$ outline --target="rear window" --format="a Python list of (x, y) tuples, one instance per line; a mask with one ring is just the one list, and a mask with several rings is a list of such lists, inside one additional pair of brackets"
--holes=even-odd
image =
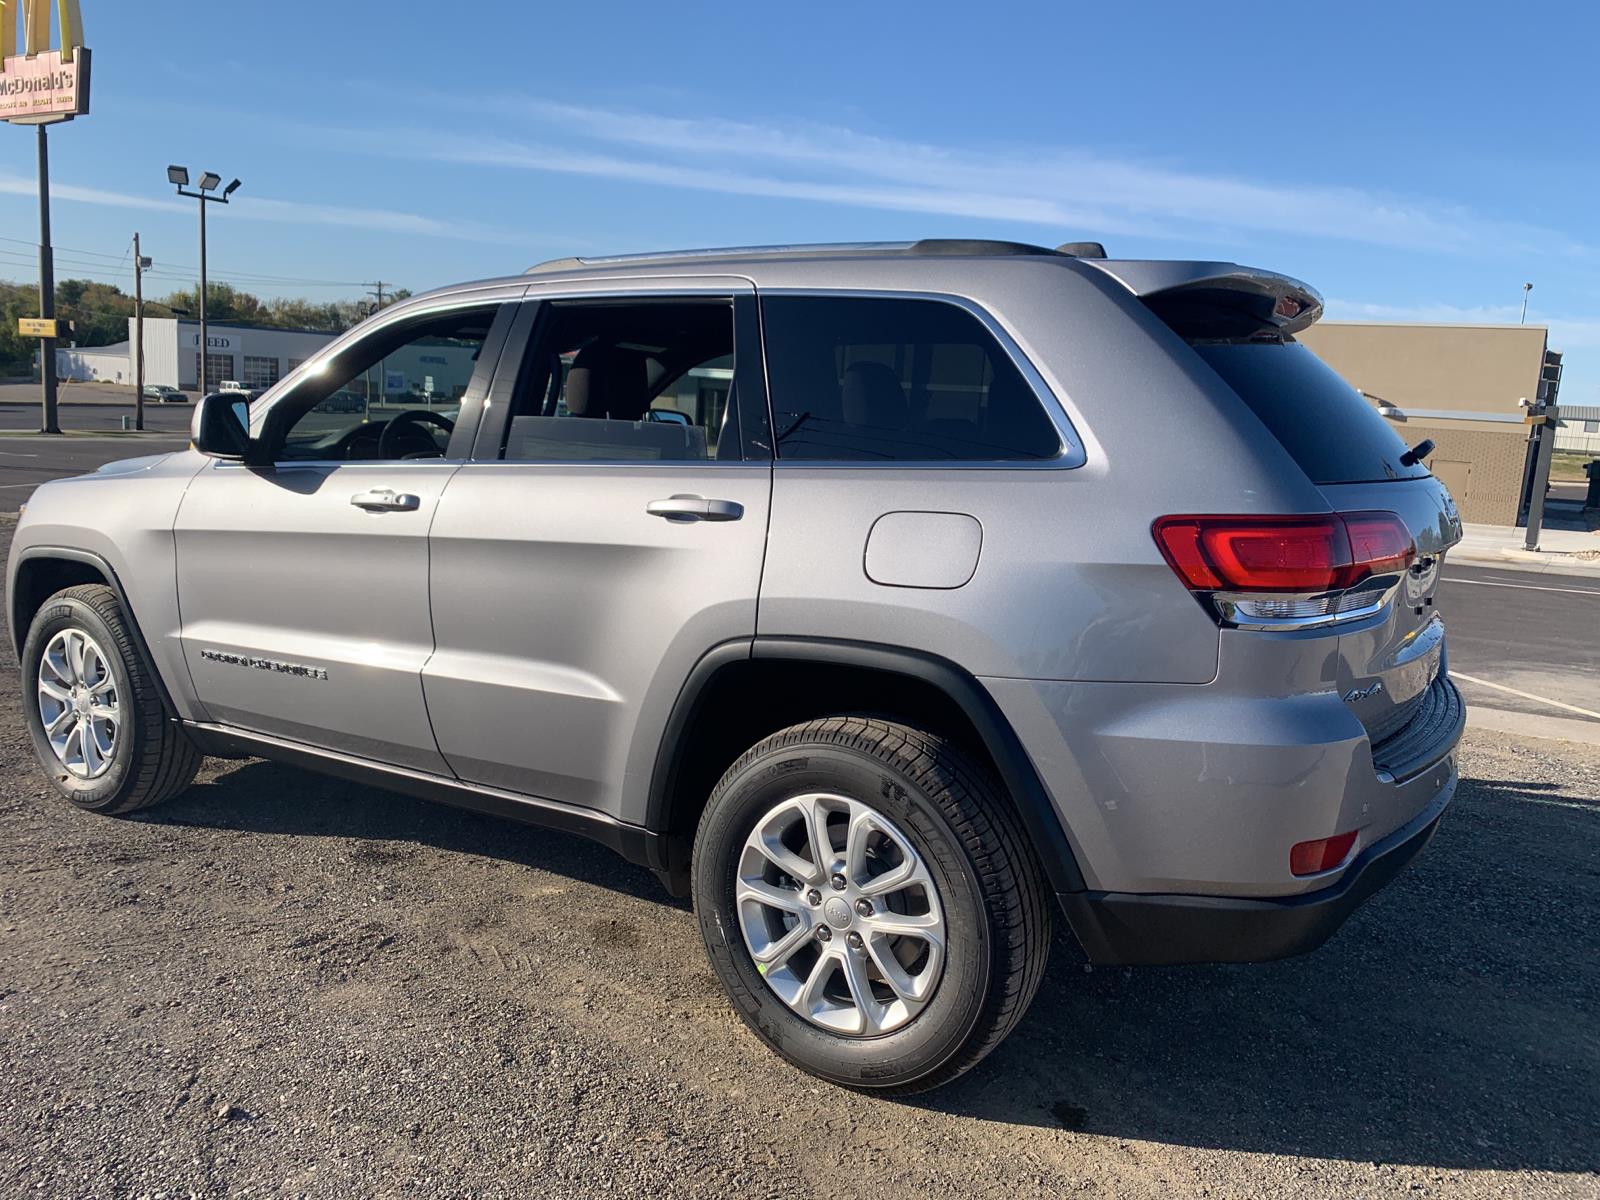
[(1408, 445), (1360, 394), (1306, 347), (1293, 342), (1199, 343), (1193, 348), (1251, 409), (1313, 482), (1320, 485), (1426, 477), (1429, 473), (1424, 465), (1403, 466), (1400, 460)]

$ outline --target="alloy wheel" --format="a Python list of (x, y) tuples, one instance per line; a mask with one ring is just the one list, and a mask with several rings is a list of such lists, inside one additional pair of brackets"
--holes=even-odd
[(71, 775), (86, 780), (101, 777), (111, 766), (121, 725), (120, 701), (110, 663), (98, 644), (80, 628), (66, 628), (57, 633), (46, 646), (38, 667), (37, 700), (43, 731), (56, 757)]
[(863, 1038), (889, 1033), (911, 1022), (930, 1000), (943, 972), (946, 928), (938, 892), (925, 864), (904, 834), (883, 814), (853, 797), (815, 791), (784, 799), (763, 814), (746, 840), (738, 862), (735, 898), (744, 943), (769, 988), (806, 1021), (837, 1034)]

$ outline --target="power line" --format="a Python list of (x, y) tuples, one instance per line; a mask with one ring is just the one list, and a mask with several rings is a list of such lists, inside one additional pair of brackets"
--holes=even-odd
[[(352, 287), (368, 286), (363, 280), (339, 280), (289, 276), (263, 272), (242, 270), (224, 272), (232, 279), (247, 279), (265, 283)], [(83, 260), (102, 260), (90, 265), (119, 274), (127, 262), (127, 251), (120, 255), (80, 248), (55, 246), (53, 250), (57, 261), (63, 261), (63, 251), (68, 259)], [(26, 239), (0, 236), (0, 241), (36, 249), (36, 243)], [(196, 272), (198, 268), (192, 264), (162, 263), (168, 270)]]

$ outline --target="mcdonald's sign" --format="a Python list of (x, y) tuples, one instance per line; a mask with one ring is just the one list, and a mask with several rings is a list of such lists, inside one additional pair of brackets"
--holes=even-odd
[[(79, 0), (55, 0), (60, 36), (58, 49), (50, 48), (50, 0), (0, 0), (0, 120), (16, 124), (44, 124), (72, 119), (89, 111), (90, 52), (83, 44)], [(22, 49), (18, 52), (18, 27), (22, 31)]]

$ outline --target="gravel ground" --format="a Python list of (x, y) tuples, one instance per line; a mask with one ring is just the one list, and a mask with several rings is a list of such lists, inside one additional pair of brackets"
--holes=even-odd
[(93, 818), (57, 801), (36, 772), (19, 717), (17, 672), (8, 662), (0, 676), (0, 1194), (11, 1196), (726, 1196), (757, 1197), (1064, 1196), (1600, 1196), (1600, 921), (1600, 749), (1468, 736), (1460, 797), (1430, 850), (1317, 954), (1264, 966), (1091, 971), (1061, 931), (1041, 994), (1020, 1029), (974, 1074), (917, 1102), (876, 1101), (811, 1081), (762, 1049), (729, 1012), (703, 959), (690, 911), (666, 900), (650, 875), (587, 843), (259, 762), (209, 762), (194, 789), (171, 804), (131, 819)]

